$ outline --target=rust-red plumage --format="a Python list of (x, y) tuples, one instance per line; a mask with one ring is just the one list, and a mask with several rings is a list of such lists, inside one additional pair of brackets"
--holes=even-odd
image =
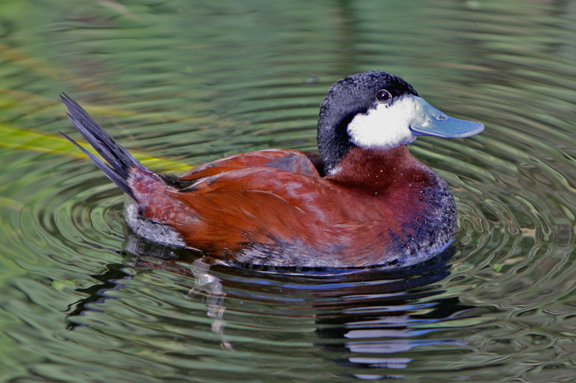
[[(186, 243), (223, 257), (235, 257), (247, 243), (256, 243), (274, 247), (276, 242), (299, 243), (295, 250), (306, 253), (318, 263), (319, 258), (330, 257), (330, 261), (339, 266), (372, 265), (386, 261), (383, 255), (394, 251), (393, 234), (401, 236), (403, 221), (417, 221), (423, 224), (428, 212), (428, 201), (423, 199), (421, 190), (435, 186), (437, 180), (430, 175), (430, 170), (414, 159), (404, 145), (390, 150), (370, 150), (366, 153), (350, 153), (339, 175), (322, 178), (318, 174), (302, 173), (298, 167), (293, 171), (271, 167), (259, 160), (255, 163), (234, 161), (238, 167), (223, 166), (221, 173), (218, 166), (211, 168), (213, 176), (205, 177), (204, 170), (187, 175), (181, 179), (202, 177), (184, 192), (174, 189), (167, 191), (160, 180), (157, 186), (181, 204), (183, 209), (190, 209), (197, 219), (190, 223), (177, 216), (165, 213), (166, 205), (163, 201), (151, 202), (142, 213), (145, 217), (167, 223), (181, 232)], [(357, 179), (356, 167), (373, 168), (364, 179)], [(137, 198), (140, 184), (131, 182)], [(286, 151), (288, 157), (295, 153)], [(354, 149), (359, 152), (365, 149)]]
[[(409, 152), (404, 142), (388, 147), (363, 147), (353, 142), (346, 127), (356, 114), (369, 115), (379, 104), (374, 104), (373, 95), (385, 88), (398, 99), (406, 95), (417, 96), (411, 87), (395, 77), (381, 76), (379, 84), (360, 84), (371, 99), (348, 106), (351, 112), (343, 111), (341, 118), (334, 118), (328, 98), (323, 105), (319, 127), (320, 156), (295, 150), (272, 149), (237, 155), (197, 167), (179, 178), (168, 178), (149, 171), (118, 145), (74, 102), (64, 95), (63, 99), (71, 113), (70, 120), (111, 166), (91, 154), (91, 159), (124, 191), (136, 201), (136, 210), (128, 210), (128, 222), (135, 232), (157, 242), (197, 249), (220, 258), (238, 262), (277, 266), (333, 267), (357, 267), (375, 265), (399, 266), (419, 262), (437, 253), (452, 241), (456, 232), (456, 216), (453, 198), (445, 182), (431, 169), (417, 161)], [(337, 92), (338, 82), (329, 94)], [(327, 139), (326, 134), (334, 136), (333, 140)]]

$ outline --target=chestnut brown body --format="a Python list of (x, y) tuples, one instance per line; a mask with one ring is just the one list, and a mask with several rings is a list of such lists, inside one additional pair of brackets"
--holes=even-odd
[(140, 207), (140, 215), (151, 220), (167, 224), (177, 231), (186, 245), (219, 257), (247, 263), (280, 266), (329, 267), (353, 267), (388, 264), (393, 265), (411, 264), (451, 242), (456, 231), (455, 209), (451, 193), (443, 180), (431, 169), (417, 161), (409, 152), (406, 145), (387, 150), (355, 148), (342, 160), (338, 174), (322, 177), (304, 153), (291, 150), (273, 150), (242, 154), (202, 166), (177, 179), (173, 184), (188, 185), (182, 188), (171, 186), (136, 167), (132, 169), (129, 184)]

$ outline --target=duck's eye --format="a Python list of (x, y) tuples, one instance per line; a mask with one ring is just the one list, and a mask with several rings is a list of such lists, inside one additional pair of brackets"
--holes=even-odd
[(392, 96), (390, 92), (384, 88), (376, 93), (376, 98), (379, 102), (383, 103), (387, 103), (391, 101), (392, 100)]

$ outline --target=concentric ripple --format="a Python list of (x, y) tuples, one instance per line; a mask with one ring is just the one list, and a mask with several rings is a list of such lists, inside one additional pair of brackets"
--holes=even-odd
[[(187, 2), (134, 0), (119, 2), (54, 2), (53, 7), (19, 11), (15, 0), (0, 3), (0, 131), (3, 136), (0, 153), (0, 275), (2, 281), (0, 381), (245, 382), (321, 382), (396, 379), (424, 382), (479, 381), (572, 381), (575, 366), (574, 223), (576, 215), (576, 112), (575, 11), (570, 2), (376, 2)], [(382, 270), (256, 270), (213, 264), (207, 257), (152, 245), (128, 232), (123, 221), (123, 195), (88, 161), (56, 133), (73, 131), (57, 98), (62, 90), (80, 102), (119, 142), (147, 160), (152, 169), (182, 171), (182, 163), (194, 165), (239, 152), (275, 147), (314, 150), (318, 107), (331, 83), (348, 74), (375, 69), (386, 70), (406, 78), (428, 102), (454, 117), (484, 122), (486, 130), (479, 136), (463, 140), (421, 138), (410, 147), (413, 154), (439, 172), (449, 182), (458, 204), (460, 231), (454, 247), (424, 265), (394, 272)]]

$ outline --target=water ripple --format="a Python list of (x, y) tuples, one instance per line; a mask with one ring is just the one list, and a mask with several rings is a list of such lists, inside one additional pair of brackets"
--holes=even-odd
[[(130, 235), (123, 222), (122, 194), (91, 164), (47, 148), (43, 153), (22, 148), (37, 148), (34, 135), (19, 148), (3, 146), (0, 203), (2, 292), (0, 319), (4, 333), (0, 348), (12, 351), (0, 365), (0, 379), (70, 381), (122, 380), (127, 382), (194, 381), (228, 382), (233, 374), (235, 380), (287, 382), (402, 378), (413, 381), (569, 381), (573, 375), (574, 302), (575, 138), (576, 73), (573, 54), (574, 12), (569, 4), (533, 2), (523, 4), (443, 1), (426, 4), (412, 2), (312, 3), (288, 9), (283, 2), (258, 3), (260, 8), (232, 0), (223, 4), (135, 1), (55, 6), (30, 33), (5, 32), (0, 50), (2, 93), (0, 128), (11, 127), (24, 138), (29, 131), (48, 136), (71, 128), (56, 97), (61, 88), (81, 102), (119, 141), (131, 150), (195, 164), (239, 152), (274, 147), (314, 150), (318, 107), (331, 83), (347, 74), (380, 68), (403, 76), (431, 103), (455, 117), (483, 121), (487, 129), (480, 136), (464, 140), (419, 139), (410, 149), (421, 160), (436, 169), (450, 184), (458, 205), (460, 231), (454, 249), (423, 267), (391, 273), (380, 270), (314, 273), (249, 270), (236, 267), (209, 266), (200, 256), (155, 246)], [(1, 32), (10, 27), (18, 20), (0, 24)]]

